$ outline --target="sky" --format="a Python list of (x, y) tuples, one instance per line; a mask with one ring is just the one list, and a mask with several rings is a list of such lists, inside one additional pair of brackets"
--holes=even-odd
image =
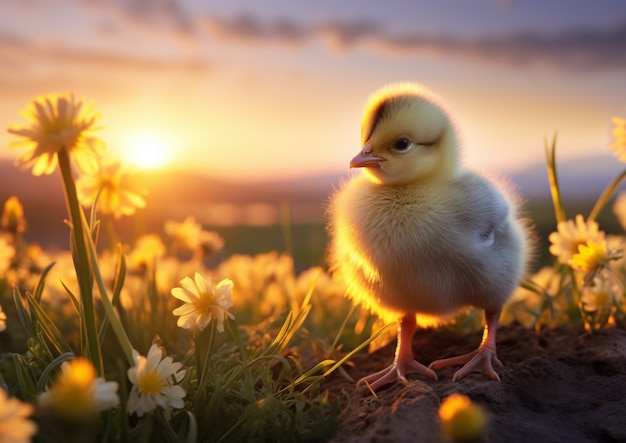
[[(507, 172), (524, 168), (544, 160), (544, 140), (558, 133), (558, 156), (563, 159), (610, 153), (611, 116), (626, 116), (626, 2), (615, 0), (474, 0), (417, 1), (319, 0), (314, 2), (233, 0), (227, 2), (185, 0), (0, 0), (0, 124), (4, 128), (22, 120), (19, 113), (33, 97), (52, 92), (70, 92), (94, 103), (104, 128), (100, 133), (111, 155), (146, 166), (163, 164), (231, 179), (293, 177), (348, 170), (348, 162), (360, 149), (360, 117), (369, 94), (388, 82), (416, 81), (435, 91), (442, 98), (459, 131), (465, 161), (470, 168)], [(18, 153), (5, 148), (13, 137), (0, 131), (0, 158), (16, 157)]]

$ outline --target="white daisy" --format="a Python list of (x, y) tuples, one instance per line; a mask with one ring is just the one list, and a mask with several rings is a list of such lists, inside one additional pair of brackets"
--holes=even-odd
[(30, 404), (24, 403), (15, 398), (9, 398), (4, 389), (0, 388), (0, 442), (22, 443), (29, 442), (31, 438), (37, 431), (37, 426), (30, 420), (26, 418), (33, 413), (34, 407)]
[(117, 393), (118, 386), (117, 382), (109, 381), (97, 376), (95, 369), (89, 361), (83, 358), (77, 358), (69, 362), (64, 362), (61, 367), (61, 372), (59, 376), (48, 390), (39, 395), (38, 401), (41, 407), (49, 410), (54, 414), (65, 419), (76, 420), (88, 419), (95, 413), (119, 406), (119, 397)]
[(146, 358), (133, 349), (133, 358), (135, 365), (128, 369), (127, 374), (133, 386), (128, 401), (128, 414), (136, 413), (140, 417), (146, 413), (154, 410), (158, 406), (167, 411), (171, 408), (183, 408), (186, 392), (179, 384), (187, 371), (181, 370), (182, 364), (174, 361), (170, 356), (163, 358), (163, 351), (157, 344), (153, 344), (148, 352)]
[(194, 280), (189, 277), (185, 277), (180, 283), (182, 287), (178, 287), (171, 290), (172, 295), (186, 303), (172, 311), (174, 315), (180, 316), (178, 320), (177, 325), (182, 328), (203, 330), (214, 317), (217, 322), (217, 329), (220, 333), (224, 331), (224, 320), (228, 317), (232, 319), (234, 316), (227, 310), (233, 305), (232, 296), (233, 282), (229, 279), (224, 279), (214, 286), (199, 273), (195, 273)]

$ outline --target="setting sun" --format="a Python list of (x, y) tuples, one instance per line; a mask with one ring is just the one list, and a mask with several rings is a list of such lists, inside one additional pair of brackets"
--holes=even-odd
[(131, 133), (126, 142), (121, 156), (130, 163), (142, 169), (155, 169), (167, 165), (174, 156), (175, 145), (170, 134), (151, 128), (142, 128)]

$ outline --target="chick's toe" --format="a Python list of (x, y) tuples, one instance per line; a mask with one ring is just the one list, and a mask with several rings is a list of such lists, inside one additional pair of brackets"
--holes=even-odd
[(470, 373), (475, 372), (483, 373), (493, 380), (500, 381), (500, 378), (494, 368), (502, 368), (504, 366), (497, 356), (496, 349), (496, 329), (500, 312), (499, 310), (496, 311), (489, 311), (485, 313), (486, 321), (486, 325), (484, 330), (483, 339), (478, 349), (470, 353), (455, 357), (433, 361), (428, 367), (432, 369), (439, 369), (452, 366), (465, 365), (455, 373), (453, 377), (453, 381), (457, 381), (463, 378)]
[(406, 385), (408, 381), (406, 377), (409, 374), (417, 374), (434, 380), (438, 379), (436, 374), (433, 370), (418, 362), (414, 359), (411, 346), (412, 337), (416, 329), (416, 321), (414, 315), (407, 315), (402, 318), (398, 330), (398, 342), (396, 352), (393, 363), (388, 367), (380, 371), (365, 377), (358, 381), (358, 385), (365, 384), (375, 391), (386, 385), (399, 381)]

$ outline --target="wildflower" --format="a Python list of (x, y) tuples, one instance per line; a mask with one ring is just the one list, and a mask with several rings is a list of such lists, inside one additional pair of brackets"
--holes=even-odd
[(574, 257), (567, 262), (571, 267), (582, 272), (587, 273), (596, 271), (601, 266), (608, 262), (608, 255), (606, 245), (606, 240), (599, 243), (593, 241), (589, 241), (585, 244), (580, 244), (578, 247), (578, 253), (573, 256)]
[(98, 197), (98, 209), (104, 214), (112, 214), (116, 219), (134, 214), (137, 208), (145, 208), (146, 202), (142, 194), (146, 193), (145, 189), (137, 192), (132, 190), (128, 182), (128, 175), (122, 168), (120, 162), (109, 162), (100, 166), (98, 173), (91, 175), (83, 175), (78, 179), (76, 183), (79, 201), (86, 206), (92, 206)]
[(573, 269), (583, 272), (585, 275), (585, 282), (591, 279), (599, 271), (604, 267), (608, 265), (609, 261), (621, 258), (622, 254), (622, 250), (616, 251), (607, 251), (606, 241), (603, 240), (602, 242), (598, 243), (592, 241), (579, 245), (579, 252), (572, 257), (568, 263)]
[[(559, 272), (552, 266), (545, 266), (538, 271), (529, 279), (530, 287), (534, 286), (535, 290), (528, 289), (520, 285), (516, 288), (504, 307), (501, 318), (501, 324), (510, 324), (516, 321), (528, 328), (535, 326), (541, 323), (548, 323), (553, 322), (560, 312), (566, 309), (568, 302), (563, 299), (563, 274)], [(552, 305), (552, 312), (547, 308)]]
[(10, 269), (16, 250), (12, 243), (11, 238), (7, 235), (9, 234), (0, 235), (0, 279), (4, 277), (5, 273)]
[(3, 310), (1, 305), (0, 307), (0, 332), (4, 332), (2, 331), (6, 330), (6, 323), (7, 317), (5, 312)]
[(166, 233), (172, 238), (177, 246), (184, 250), (194, 251), (200, 244), (200, 237), (202, 230), (202, 226), (197, 222), (193, 216), (188, 216), (183, 222), (179, 223), (172, 220), (166, 221), (164, 228)]
[(182, 287), (178, 287), (171, 290), (172, 295), (186, 303), (172, 311), (174, 315), (180, 316), (178, 320), (177, 325), (182, 328), (203, 330), (214, 317), (217, 322), (217, 329), (220, 333), (224, 331), (224, 321), (226, 317), (235, 318), (228, 310), (233, 305), (232, 296), (233, 282), (229, 279), (225, 279), (221, 281), (215, 286), (212, 285), (210, 280), (205, 280), (201, 274), (196, 272), (193, 280), (189, 277), (185, 277), (180, 283)]
[(90, 133), (100, 128), (94, 127), (100, 115), (91, 113), (91, 105), (84, 107), (81, 100), (76, 101), (72, 93), (63, 95), (59, 94), (51, 94), (39, 97), (31, 102), (26, 110), (22, 113), (30, 124), (23, 126), (10, 126), (8, 132), (24, 138), (13, 142), (11, 146), (17, 148), (24, 147), (30, 150), (16, 161), (26, 168), (32, 168), (33, 175), (51, 174), (57, 167), (57, 154), (62, 150), (68, 150), (79, 168), (84, 172), (88, 173), (96, 171), (98, 166), (98, 156), (104, 148), (103, 142)]
[(133, 350), (133, 358), (135, 365), (128, 369), (127, 374), (133, 386), (128, 401), (128, 410), (129, 414), (135, 413), (140, 417), (153, 410), (158, 406), (169, 412), (169, 407), (180, 408), (184, 406), (183, 399), (187, 393), (179, 384), (187, 371), (181, 370), (182, 364), (174, 361), (170, 356), (163, 358), (163, 350), (155, 343), (150, 348), (146, 357), (140, 355), (137, 350)]
[(591, 313), (606, 310), (604, 309), (609, 308), (620, 294), (620, 286), (613, 281), (602, 274), (600, 274), (593, 279), (593, 285), (588, 285), (582, 288), (581, 301), (584, 311)]
[(485, 429), (487, 425), (487, 416), (483, 409), (472, 402), (470, 398), (462, 394), (456, 393), (446, 398), (441, 404), (439, 410), (439, 415), (444, 433), (454, 442), (469, 441), (477, 440), (485, 433)]
[(609, 145), (613, 150), (613, 156), (619, 157), (619, 161), (626, 162), (626, 120), (618, 117), (613, 117), (611, 121), (615, 125), (611, 133), (615, 140)]
[(156, 259), (163, 257), (165, 255), (166, 249), (160, 237), (155, 234), (149, 234), (145, 235), (142, 235), (137, 241), (134, 249), (130, 252), (129, 261), (133, 268), (144, 270), (152, 266)]
[(578, 251), (579, 245), (584, 244), (590, 241), (597, 243), (604, 241), (605, 237), (604, 232), (598, 229), (598, 223), (594, 221), (585, 221), (582, 215), (578, 214), (574, 221), (570, 220), (559, 222), (557, 226), (557, 232), (550, 233), (549, 238), (551, 244), (549, 251), (557, 257), (558, 261), (563, 264), (567, 264)]
[(622, 229), (626, 231), (626, 192), (621, 191), (617, 196), (614, 202), (612, 209), (618, 220), (622, 228)]
[(16, 443), (29, 442), (38, 429), (32, 421), (27, 419), (33, 412), (33, 406), (27, 403), (24, 403), (14, 398), (9, 398), (5, 390), (0, 387), (0, 441)]
[(211, 231), (201, 230), (199, 237), (199, 246), (202, 252), (205, 256), (209, 256), (219, 251), (223, 248), (224, 244), (224, 240), (217, 232)]
[(96, 413), (119, 405), (119, 398), (117, 392), (118, 386), (117, 382), (108, 382), (97, 376), (95, 369), (89, 361), (83, 358), (77, 358), (69, 362), (64, 362), (61, 367), (61, 372), (50, 389), (39, 395), (39, 403), (44, 410), (49, 410), (51, 414), (59, 418), (71, 421), (81, 421), (91, 419)]
[(19, 200), (16, 196), (12, 196), (7, 199), (4, 205), (2, 216), (0, 220), (0, 227), (4, 230), (13, 233), (20, 233), (24, 231), (26, 227), (26, 222), (24, 216), (24, 212), (23, 207)]

